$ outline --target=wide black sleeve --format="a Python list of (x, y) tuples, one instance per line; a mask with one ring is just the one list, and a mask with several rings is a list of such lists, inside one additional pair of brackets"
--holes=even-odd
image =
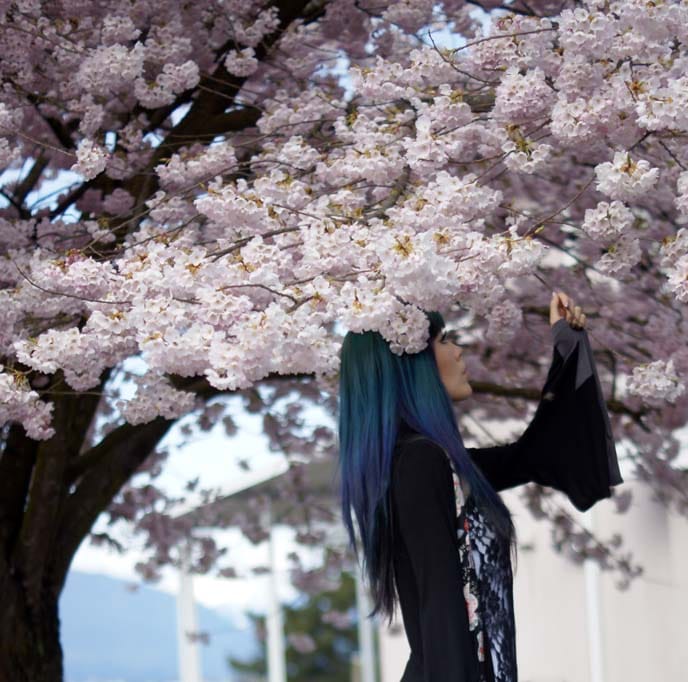
[(563, 317), (551, 327), (554, 347), (553, 357), (535, 414), (522, 436), (514, 443), (484, 448), (467, 448), (469, 454), (497, 491), (529, 482), (534, 482), (563, 491), (578, 510), (585, 511), (601, 499), (611, 497), (611, 487), (623, 482), (619, 468), (615, 444), (605, 400), (601, 388), (588, 335), (585, 329), (576, 330)]
[(473, 647), (464, 597), (456, 530), (456, 507), (451, 467), (443, 450), (429, 439), (419, 439), (403, 446), (394, 470), (393, 497), (400, 533), (409, 556), (417, 588), (422, 647), (424, 682), (476, 682), (479, 678), (477, 652), (473, 653)]

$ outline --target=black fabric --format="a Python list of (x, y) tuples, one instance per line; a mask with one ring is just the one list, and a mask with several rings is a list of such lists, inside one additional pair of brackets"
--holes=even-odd
[(394, 534), (402, 539), (394, 548), (395, 572), (403, 621), (412, 652), (402, 682), (453, 680), (459, 681), (478, 680), (478, 663), (473, 653), (473, 641), (469, 630), (467, 613), (461, 586), (462, 582), (451, 466), (442, 448), (427, 440), (409, 442), (394, 461), (393, 496), (399, 533)]
[[(476, 545), (480, 544), (482, 518), (469, 495), (460, 515), (454, 488), (458, 480), (445, 450), (428, 438), (412, 438), (418, 435), (403, 421), (400, 426), (393, 464), (391, 491), (395, 529), (394, 568), (402, 615), (411, 653), (401, 682), (517, 682), (516, 667), (493, 671), (488, 628), (485, 632), (485, 662), (478, 661), (475, 644), (475, 631), (471, 633), (463, 590), (467, 582), (460, 555), (460, 526), (467, 515), (472, 522)], [(473, 461), (497, 491), (534, 481), (563, 491), (578, 510), (587, 510), (598, 500), (611, 496), (611, 486), (622, 482), (608, 416), (586, 330), (574, 330), (563, 318), (551, 328), (554, 344), (553, 358), (536, 412), (524, 433), (515, 443), (484, 448), (466, 448)], [(509, 561), (502, 556), (484, 576), (488, 580), (501, 573), (504, 584), (495, 586), (495, 594), (505, 594), (503, 615), (513, 619), (511, 570), (499, 570), (499, 562)], [(498, 610), (484, 587), (480, 609)], [(493, 628), (495, 633), (505, 632), (511, 640), (506, 646), (515, 646), (515, 632)], [(493, 613), (482, 614), (485, 624), (489, 626)]]
[(529, 482), (535, 482), (564, 492), (575, 507), (581, 511), (586, 511), (597, 501), (611, 496), (611, 487), (623, 482), (619, 469), (613, 434), (586, 330), (575, 330), (562, 317), (551, 329), (554, 344), (553, 357), (535, 414), (522, 436), (514, 443), (483, 448), (466, 448), (472, 460), (479, 466), (494, 488), (499, 491)]
[[(497, 536), (471, 496), (465, 497), (461, 489), (461, 483), (447, 454), (442, 448), (426, 436), (403, 429), (404, 434), (400, 442), (400, 452), (394, 467), (397, 502), (407, 503), (409, 499), (425, 505), (423, 515), (435, 508), (438, 496), (432, 496), (434, 486), (426, 485), (428, 476), (440, 476), (440, 472), (430, 473), (436, 465), (435, 455), (427, 455), (428, 451), (440, 451), (449, 468), (453, 491), (447, 516), (454, 517), (454, 528), (449, 532), (459, 539), (455, 548), (458, 565), (453, 580), (464, 601), (466, 624), (460, 650), (433, 652), (430, 660), (424, 656), (429, 647), (423, 641), (432, 637), (421, 628), (422, 663), (412, 656), (404, 680), (438, 679), (440, 675), (424, 668), (447, 666), (447, 659), (460, 654), (466, 660), (472, 661), (476, 668), (460, 678), (482, 682), (509, 682), (517, 677), (511, 565), (508, 544)], [(449, 547), (435, 532), (435, 527), (426, 528), (416, 517), (408, 519), (403, 512), (397, 522), (421, 535), (427, 546), (416, 556), (408, 552), (415, 576), (425, 576), (430, 584), (436, 584), (438, 566), (434, 562), (432, 551), (438, 541)], [(395, 553), (395, 570), (401, 571), (405, 557)], [(423, 593), (419, 592), (417, 599), (419, 603), (418, 613), (424, 612)], [(400, 597), (403, 615), (405, 611), (405, 597)], [(407, 506), (408, 512), (413, 516), (413, 507)], [(494, 642), (494, 651), (490, 649), (490, 642)], [(471, 603), (469, 618), (468, 599)]]

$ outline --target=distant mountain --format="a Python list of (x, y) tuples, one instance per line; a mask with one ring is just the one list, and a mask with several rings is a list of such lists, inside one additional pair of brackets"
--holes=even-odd
[[(60, 602), (62, 641), (65, 660), (65, 678), (67, 682), (171, 682), (177, 680), (176, 603), (173, 596), (150, 587), (141, 587), (135, 592), (128, 591), (126, 582), (103, 575), (74, 572), (69, 574)], [(244, 661), (255, 653), (257, 644), (252, 634), (234, 628), (230, 618), (218, 612), (198, 606), (199, 630), (209, 632), (210, 644), (202, 647), (203, 682), (226, 682), (233, 679), (226, 662), (227, 655), (233, 655)]]

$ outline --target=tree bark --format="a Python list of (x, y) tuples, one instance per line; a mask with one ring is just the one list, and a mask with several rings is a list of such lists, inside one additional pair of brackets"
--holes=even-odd
[(2, 597), (2, 607), (0, 611), (0, 682), (58, 682), (62, 680), (63, 658), (59, 635), (58, 594), (53, 590), (43, 590), (37, 607), (30, 607), (25, 594), (20, 574), (11, 574), (3, 562), (0, 577), (0, 585)]

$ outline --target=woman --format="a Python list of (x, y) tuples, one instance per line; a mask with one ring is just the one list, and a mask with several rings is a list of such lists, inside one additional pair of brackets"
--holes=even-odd
[[(398, 598), (411, 653), (401, 682), (517, 682), (511, 556), (515, 553), (516, 539), (511, 516), (497, 492), (531, 481), (559, 489), (582, 512), (612, 493), (609, 487), (621, 483), (613, 436), (580, 306), (562, 292), (552, 292), (550, 322), (554, 345), (553, 358), (535, 415), (521, 437), (514, 443), (484, 448), (464, 448), (452, 405), (472, 394), (460, 347), (448, 339), (440, 313), (429, 313), (429, 345), (419, 353), (394, 355), (379, 332), (347, 333), (341, 352), (339, 429), (342, 515), (358, 560), (360, 544), (374, 606), (371, 615), (382, 611), (391, 621)], [(352, 510), (358, 525), (358, 544), (354, 528)]]

